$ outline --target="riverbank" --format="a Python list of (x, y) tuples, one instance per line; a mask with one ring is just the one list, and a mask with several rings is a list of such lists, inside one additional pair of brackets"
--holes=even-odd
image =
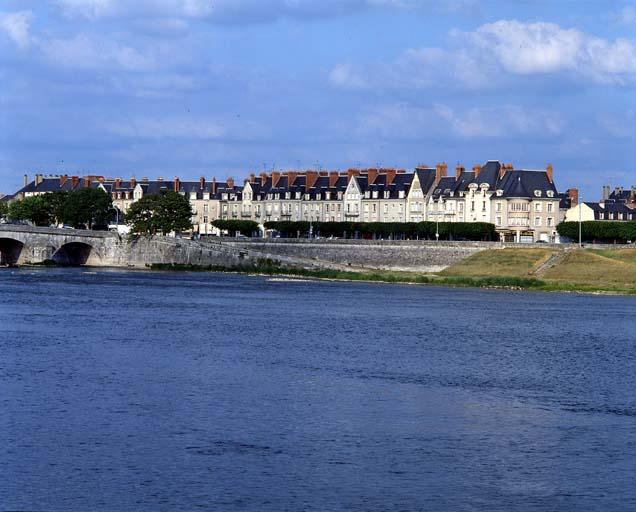
[(569, 249), (512, 248), (488, 250), (478, 253), (438, 273), (423, 274), (412, 272), (369, 270), (371, 271), (347, 271), (327, 269), (311, 269), (282, 266), (273, 260), (261, 260), (256, 264), (237, 266), (209, 266), (156, 264), (147, 266), (153, 270), (186, 271), (209, 271), (291, 276), (333, 280), (436, 285), (441, 286), (467, 287), (610, 294), (636, 295), (636, 250), (629, 249), (617, 250)]

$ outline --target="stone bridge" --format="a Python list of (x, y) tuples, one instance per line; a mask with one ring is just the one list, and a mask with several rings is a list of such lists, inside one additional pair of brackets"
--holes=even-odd
[(62, 265), (90, 265), (99, 266), (112, 264), (112, 257), (115, 247), (119, 242), (119, 236), (115, 233), (108, 232), (62, 229), (10, 224), (0, 224), (0, 264), (11, 265), (40, 263), (46, 260), (50, 260)]

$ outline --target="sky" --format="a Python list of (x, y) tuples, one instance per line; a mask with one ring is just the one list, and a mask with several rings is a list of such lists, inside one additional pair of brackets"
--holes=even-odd
[(534, 0), (506, 1), (444, 0), (0, 0), (0, 192), (15, 192), (26, 174), (95, 174), (116, 177), (244, 178), (250, 173), (294, 168), (327, 170), (377, 166), (407, 168), (441, 162), (468, 167), (491, 159), (513, 163), (515, 168), (542, 169), (552, 162), (558, 189), (578, 187), (584, 200), (599, 200), (602, 186), (636, 186), (636, 1)]

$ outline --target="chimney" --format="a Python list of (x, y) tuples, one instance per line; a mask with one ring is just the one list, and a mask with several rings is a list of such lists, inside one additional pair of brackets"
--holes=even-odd
[(214, 177), (212, 178), (211, 189), (211, 193), (212, 195), (216, 195), (217, 187), (216, 178)]
[(132, 177), (130, 180), (130, 187), (134, 189), (136, 187), (137, 183), (137, 182), (136, 178)]
[(265, 185), (267, 181), (268, 177), (267, 173), (263, 172), (261, 173), (260, 174), (261, 182), (261, 186), (265, 186)]
[(386, 185), (390, 185), (392, 184), (397, 173), (398, 172), (394, 169), (388, 169), (386, 173)]
[(79, 180), (80, 179), (76, 176), (72, 176), (71, 181), (72, 179), (72, 188), (73, 190), (77, 187)]
[(28, 184), (28, 175), (26, 174), (24, 174), (23, 181), (23, 185), (25, 188)]
[(398, 169), (397, 172), (397, 174), (405, 174), (406, 172), (406, 170), (404, 169)]
[(199, 181), (200, 185), (200, 189), (203, 190), (205, 187), (205, 177), (200, 177)]
[(163, 181), (163, 177), (159, 176), (158, 178), (157, 176), (157, 182), (158, 182), (162, 183)]
[(234, 180), (232, 177), (228, 177), (226, 181), (226, 188), (231, 189), (235, 188), (234, 187)]
[(65, 184), (67, 181), (68, 177), (66, 174), (60, 176), (59, 181), (60, 188), (62, 188)]
[(98, 177), (98, 182), (102, 184), (105, 182), (103, 181), (105, 181), (103, 176), (99, 176), (101, 177)]
[(287, 173), (288, 181), (288, 187), (293, 185), (293, 184), (297, 177), (298, 173), (294, 171), (290, 171)]
[(547, 177), (550, 183), (553, 183), (553, 167), (551, 163), (549, 163), (546, 168)]
[(474, 165), (472, 169), (475, 175), (475, 179), (477, 179), (481, 171), (481, 166), (479, 165)]
[(435, 178), (436, 183), (440, 181), (443, 176), (444, 178), (447, 174), (447, 164), (445, 163), (439, 163), (437, 164), (436, 165), (436, 180)]
[(614, 190), (615, 198), (616, 199), (620, 198), (619, 197), (622, 193), (622, 187), (615, 187), (615, 192)]
[(320, 177), (326, 177), (328, 176), (328, 172), (326, 171), (320, 171), (319, 174)]
[(339, 175), (337, 171), (333, 171), (329, 173), (329, 186), (330, 188), (335, 186), (339, 177)]
[(609, 199), (610, 192), (610, 188), (608, 185), (604, 185), (602, 188), (602, 202), (607, 201), (605, 200)]
[(379, 173), (378, 169), (368, 169), (367, 174), (368, 180), (368, 184), (370, 185), (374, 184), (375, 181)]
[(142, 177), (142, 180), (140, 181), (147, 183), (149, 181), (148, 177)]
[(35, 177), (35, 182), (36, 186), (42, 183), (43, 179), (43, 175), (41, 174), (36, 174)]
[(360, 174), (360, 171), (357, 169), (352, 169), (352, 168), (347, 171), (347, 183), (349, 183), (351, 181), (352, 177)]
[(271, 173), (272, 179), (272, 188), (277, 187), (279, 181), (281, 176), (281, 173), (276, 171), (274, 171)]
[(312, 188), (315, 184), (318, 178), (318, 172), (314, 171), (306, 171), (306, 181), (305, 190), (307, 191)]
[(502, 179), (507, 171), (509, 170), (513, 170), (513, 165), (510, 163), (507, 164), (505, 163), (501, 165), (499, 171), (499, 179)]
[(459, 179), (461, 175), (465, 170), (465, 168), (459, 164), (456, 166), (455, 173), (456, 180), (460, 180)]
[(255, 183), (256, 179), (256, 178), (254, 173), (250, 173), (249, 178), (249, 182), (251, 183)]
[(576, 188), (572, 188), (567, 190), (567, 193), (571, 207), (577, 206), (579, 202), (579, 196), (578, 189)]
[(175, 177), (173, 183), (173, 191), (175, 192), (179, 192), (181, 183), (180, 184), (180, 179), (177, 177)]
[(91, 178), (89, 177), (84, 177), (82, 181), (83, 181), (83, 187), (86, 188), (90, 188), (91, 182)]

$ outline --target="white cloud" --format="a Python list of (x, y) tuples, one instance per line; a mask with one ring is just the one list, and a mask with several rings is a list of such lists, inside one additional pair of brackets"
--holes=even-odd
[(601, 83), (627, 84), (636, 81), (636, 42), (625, 39), (608, 40), (583, 33), (575, 29), (565, 29), (553, 23), (525, 23), (514, 20), (502, 20), (483, 25), (473, 32), (451, 31), (452, 48), (420, 48), (408, 49), (391, 62), (356, 66), (350, 64), (337, 64), (328, 76), (332, 85), (343, 88), (410, 89), (416, 90), (434, 88), (471, 89), (496, 88), (525, 76), (570, 73)]
[(553, 135), (558, 135), (562, 133), (565, 123), (559, 114), (551, 112), (529, 109), (517, 106), (509, 105), (490, 108), (471, 108), (463, 112), (459, 113), (448, 106), (441, 104), (435, 104), (434, 109), (438, 116), (447, 123), (454, 133), (462, 137), (470, 138), (475, 137), (500, 137), (524, 135), (536, 135), (540, 136)]
[(170, 138), (200, 140), (207, 139), (217, 139), (225, 135), (226, 129), (219, 123), (205, 119), (153, 118), (141, 118), (113, 123), (106, 126), (107, 130), (112, 134), (127, 138), (156, 139)]
[(0, 30), (4, 31), (9, 38), (21, 49), (25, 49), (29, 47), (33, 41), (33, 40), (30, 34), (30, 24), (33, 16), (31, 11), (21, 11), (17, 12), (0, 12)]
[(66, 67), (85, 69), (111, 68), (132, 71), (140, 71), (152, 69), (155, 64), (153, 57), (142, 53), (131, 47), (119, 44), (113, 41), (97, 40), (84, 34), (80, 34), (70, 39), (52, 39), (42, 43), (41, 48), (48, 60), (54, 64)]

